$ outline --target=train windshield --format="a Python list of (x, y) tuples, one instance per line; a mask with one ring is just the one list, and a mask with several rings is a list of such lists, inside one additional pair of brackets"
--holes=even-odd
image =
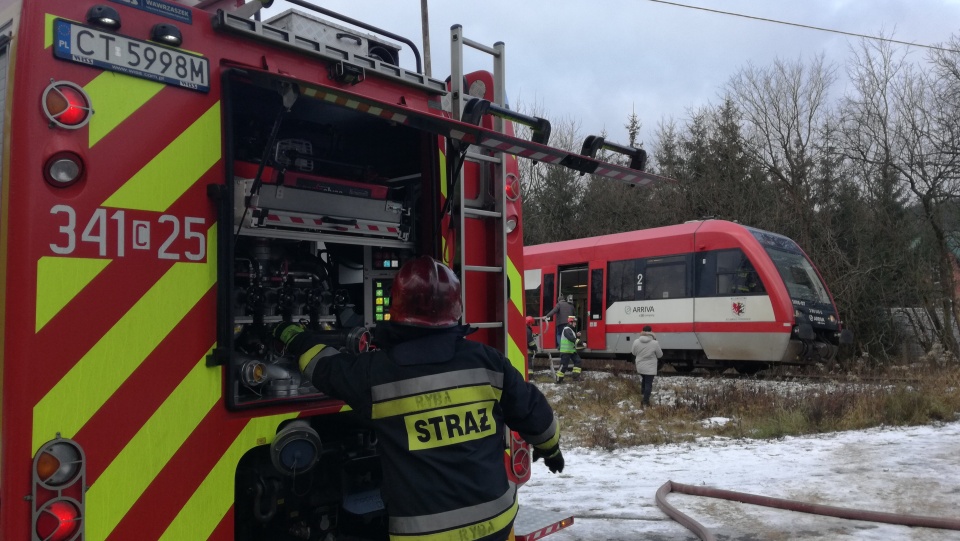
[(792, 299), (805, 301), (811, 303), (830, 304), (831, 300), (825, 286), (813, 266), (804, 255), (785, 251), (765, 246), (766, 250), (773, 261), (787, 288)]
[(786, 286), (791, 299), (807, 303), (832, 304), (829, 294), (818, 273), (795, 241), (785, 236), (758, 229), (747, 228), (766, 251), (774, 263)]

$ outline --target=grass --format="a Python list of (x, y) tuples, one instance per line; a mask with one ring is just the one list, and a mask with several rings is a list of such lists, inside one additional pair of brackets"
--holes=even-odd
[(830, 373), (820, 370), (815, 381), (789, 380), (799, 369), (783, 367), (766, 373), (763, 379), (727, 379), (705, 375), (701, 377), (658, 377), (655, 381), (651, 407), (642, 409), (638, 375), (587, 372), (581, 381), (554, 385), (548, 371), (537, 374), (534, 380), (544, 392), (560, 419), (566, 446), (580, 446), (611, 450), (629, 446), (691, 442), (704, 437), (719, 437), (764, 439), (886, 426), (910, 426), (957, 420), (960, 416), (960, 362), (926, 359), (909, 365), (873, 366), (861, 361)]

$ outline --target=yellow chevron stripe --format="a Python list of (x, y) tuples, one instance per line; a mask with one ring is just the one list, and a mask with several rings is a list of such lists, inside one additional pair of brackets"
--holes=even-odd
[(218, 101), (175, 140), (169, 145), (104, 202), (102, 206), (162, 212), (176, 201), (201, 176), (221, 158), (221, 132), (220, 105)]
[[(445, 200), (447, 196), (447, 166), (446, 157), (443, 146), (438, 143), (439, 147), (439, 153), (440, 191)], [(447, 236), (441, 232), (441, 247), (440, 260), (448, 266), (451, 266), (451, 251), (448, 245)], [(439, 218), (442, 222), (442, 217)]]
[[(511, 302), (521, 315), (524, 313), (523, 303), (524, 299), (522, 276), (512, 258), (507, 257), (507, 270), (509, 289), (509, 298)], [(526, 359), (526, 348), (521, 349), (514, 336), (509, 334), (507, 357), (515, 367), (523, 374), (525, 373)]]
[(64, 437), (73, 437), (130, 375), (183, 318), (216, 281), (216, 223), (207, 232), (207, 263), (175, 263), (166, 273), (77, 363), (33, 408), (33, 452), (58, 432)]
[(105, 71), (88, 83), (84, 89), (90, 97), (94, 112), (88, 125), (89, 147), (93, 148), (98, 142), (166, 86), (162, 83), (125, 75), (109, 71)]
[(93, 484), (86, 494), (86, 539), (105, 539), (113, 530), (154, 479), (218, 401), (221, 391), (221, 370), (207, 368), (204, 356), (196, 365)]
[(441, 193), (446, 199), (447, 195), (447, 165), (446, 156), (443, 148), (441, 146), (439, 153), (439, 161), (440, 183), (440, 189)]
[(255, 446), (274, 441), (278, 425), (283, 421), (296, 417), (295, 413), (260, 418), (251, 420), (222, 457), (166, 530), (159, 541), (207, 540), (234, 502), (236, 467), (243, 454)]
[(37, 287), (36, 302), (35, 331), (38, 332), (78, 293), (104, 269), (112, 261), (107, 259), (94, 259), (46, 256), (40, 258), (37, 263)]
[(45, 16), (44, 41), (44, 48), (47, 49), (53, 46), (53, 22), (55, 18), (61, 18), (57, 16), (52, 14), (46, 13)]

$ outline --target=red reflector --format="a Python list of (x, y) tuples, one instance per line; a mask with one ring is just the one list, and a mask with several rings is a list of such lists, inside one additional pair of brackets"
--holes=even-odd
[(85, 108), (87, 107), (86, 101), (78, 91), (70, 87), (61, 87), (60, 90), (66, 103), (58, 118), (62, 123), (70, 125), (77, 125), (85, 118), (86, 114)]
[(519, 198), (521, 190), (519, 179), (514, 173), (508, 173), (505, 182), (505, 195), (510, 201), (514, 201)]
[(61, 500), (50, 502), (41, 510), (36, 525), (36, 533), (39, 538), (48, 541), (65, 541), (69, 539), (78, 531), (80, 524), (79, 509), (72, 502)]
[(89, 121), (92, 111), (90, 99), (80, 86), (69, 82), (62, 81), (51, 83), (44, 91), (42, 100), (44, 112), (49, 120), (54, 124), (64, 128), (75, 129), (82, 127)]

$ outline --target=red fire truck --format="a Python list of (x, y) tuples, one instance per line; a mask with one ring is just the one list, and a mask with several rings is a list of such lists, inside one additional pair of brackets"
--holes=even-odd
[[(503, 44), (481, 46), (452, 27), (452, 75), (446, 82), (426, 76), (412, 41), (297, 0), (296, 7), (263, 21), (261, 3), (238, 0), (0, 0), (0, 103), (4, 112), (0, 212), (0, 277), (4, 339), (0, 351), (0, 538), (7, 540), (291, 540), (384, 539), (385, 525), (376, 436), (342, 404), (317, 392), (271, 342), (268, 330), (280, 321), (298, 321), (350, 352), (372, 348), (369, 329), (390, 317), (390, 284), (400, 264), (423, 253), (449, 262), (464, 282), (464, 321), (480, 330), (470, 337), (499, 348), (525, 374), (521, 208), (516, 156), (642, 185), (658, 179), (642, 171), (642, 152), (592, 138), (580, 155), (548, 146), (550, 123), (505, 107)], [(536, 539), (572, 522), (566, 515), (541, 516), (523, 507), (515, 527), (520, 538)], [(505, 464), (518, 484), (530, 477), (530, 454), (517, 436), (505, 435)], [(492, 54), (493, 72), (462, 73), (464, 46)], [(604, 163), (593, 157), (601, 147), (629, 155), (631, 165)], [(514, 136), (514, 123), (529, 126), (530, 140)], [(415, 56), (415, 68), (400, 67), (400, 54)]]

